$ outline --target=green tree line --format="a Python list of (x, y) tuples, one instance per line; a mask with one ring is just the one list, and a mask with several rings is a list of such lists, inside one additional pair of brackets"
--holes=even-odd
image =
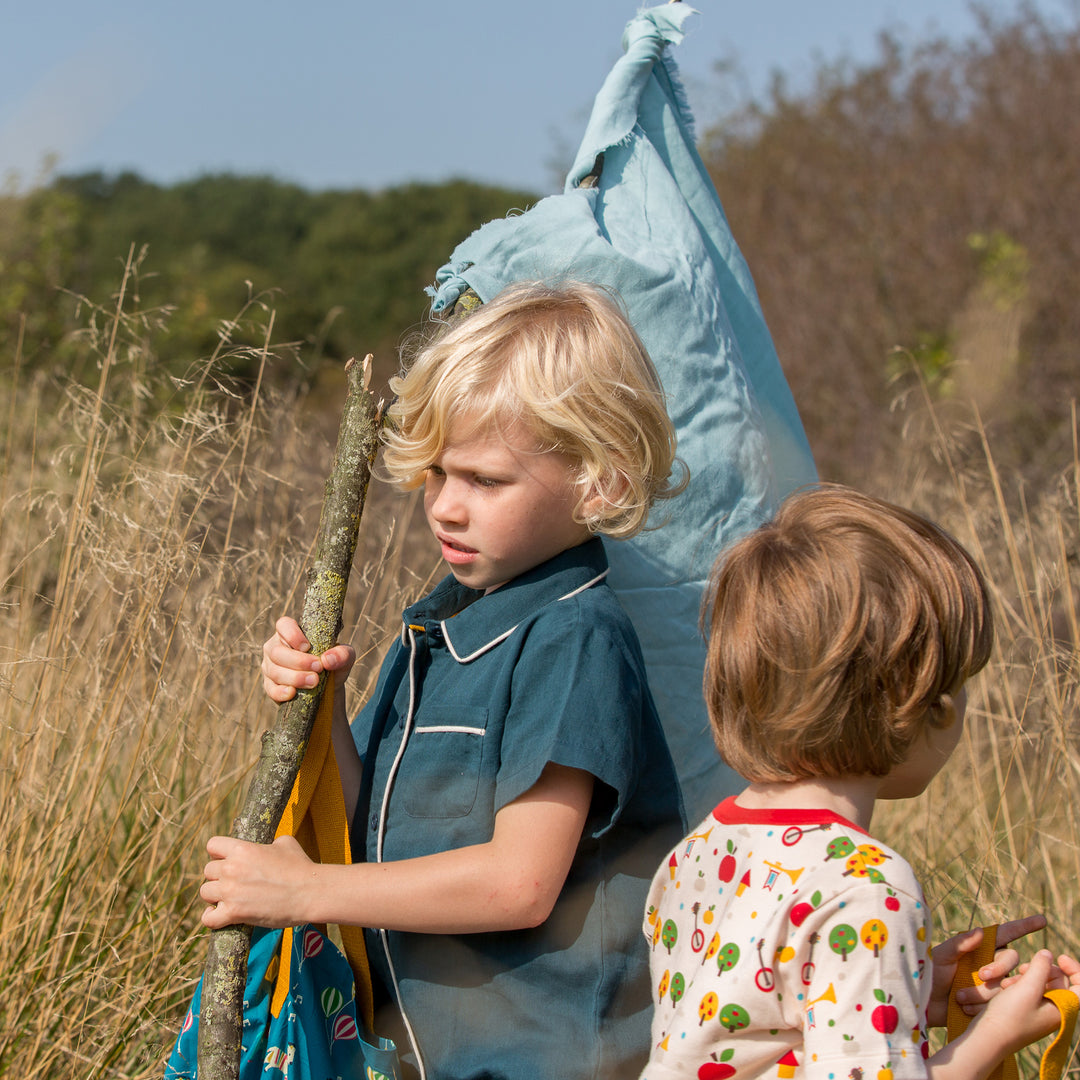
[[(274, 342), (295, 342), (300, 365), (292, 374), (310, 373), (321, 362), (374, 352), (378, 362), (392, 369), (401, 337), (423, 317), (426, 307), (423, 289), (457, 243), (484, 222), (535, 202), (534, 195), (464, 181), (410, 185), (373, 193), (360, 190), (314, 192), (266, 177), (211, 175), (169, 186), (156, 185), (129, 172), (112, 177), (97, 173), (59, 177), (27, 195), (0, 199), (0, 330), (4, 354), (9, 357), (22, 333), (25, 365), (35, 367), (70, 361), (64, 342), (80, 324), (79, 296), (105, 306), (120, 284), (127, 255), (135, 247), (137, 272), (128, 284), (133, 301), (164, 327), (155, 345), (160, 358), (179, 372), (215, 349), (221, 320), (232, 319), (253, 296), (275, 311)], [(261, 345), (265, 318), (229, 328), (234, 342)], [(250, 378), (253, 357), (239, 352), (231, 374)]]

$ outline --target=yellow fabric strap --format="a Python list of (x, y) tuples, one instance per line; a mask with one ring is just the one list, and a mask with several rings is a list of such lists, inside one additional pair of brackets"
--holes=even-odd
[[(349, 832), (340, 777), (332, 742), (332, 730), (334, 699), (334, 681), (332, 671), (327, 678), (321, 702), (294, 786), (276, 832), (276, 837), (290, 835), (296, 838), (310, 858), (322, 864), (351, 864)], [(346, 956), (353, 971), (358, 1012), (370, 1031), (373, 1024), (373, 993), (362, 928), (355, 926), (339, 926), (340, 933)], [(274, 1017), (278, 1016), (289, 988), (292, 951), (292, 928), (287, 928), (282, 939), (281, 957), (270, 1007)]]
[[(961, 955), (950, 990), (947, 1015), (947, 1037), (950, 1042), (964, 1032), (972, 1019), (956, 1002), (955, 992), (981, 983), (976, 971), (993, 960), (996, 948), (997, 924), (983, 928), (983, 938), (976, 950)], [(1061, 1023), (1057, 1035), (1044, 1052), (1040, 1066), (1040, 1080), (1060, 1080), (1067, 1061), (1080, 1003), (1075, 993), (1069, 990), (1050, 990), (1044, 995), (1058, 1007), (1061, 1014)], [(1017, 1080), (1018, 1075), (1015, 1057), (1009, 1054), (990, 1075), (989, 1080)]]
[(1053, 1001), (1061, 1013), (1061, 1022), (1057, 1034), (1044, 1052), (1040, 1067), (1040, 1080), (1061, 1080), (1067, 1062), (1080, 1004), (1080, 998), (1070, 989), (1054, 989), (1047, 992), (1045, 996)]
[[(955, 995), (958, 990), (982, 984), (976, 971), (994, 959), (996, 944), (997, 925), (984, 927), (982, 940), (975, 950), (960, 955), (956, 971), (951, 985), (947, 1011), (947, 1039), (952, 1041), (965, 1031), (973, 1017), (965, 1013), (957, 1002)], [(1017, 1080), (1018, 1074), (1014, 1055), (1010, 1054), (993, 1071), (987, 1080)]]

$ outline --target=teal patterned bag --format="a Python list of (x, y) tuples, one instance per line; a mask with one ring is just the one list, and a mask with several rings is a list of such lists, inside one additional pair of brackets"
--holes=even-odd
[[(295, 928), (292, 937), (292, 960), (288, 992), (277, 1016), (272, 1015), (271, 1006), (284, 931), (257, 928), (253, 931), (245, 993), (240, 1080), (285, 1080), (326, 1080), (329, 1076), (350, 1080), (402, 1080), (394, 1042), (374, 1036), (369, 1042), (357, 1013), (353, 989), (353, 974), (344, 955), (321, 931), (310, 925)], [(201, 979), (165, 1070), (165, 1080), (193, 1080), (197, 1075), (197, 1045), (202, 983)]]

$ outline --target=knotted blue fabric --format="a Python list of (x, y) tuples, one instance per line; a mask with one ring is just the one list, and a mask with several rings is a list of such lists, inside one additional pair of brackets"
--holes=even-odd
[[(639, 633), (653, 690), (682, 786), (688, 821), (698, 821), (722, 798), (743, 785), (719, 760), (711, 740), (701, 690), (706, 645), (698, 629), (700, 601), (711, 564), (727, 544), (770, 518), (783, 495), (817, 479), (811, 451), (764, 319), (753, 281), (695, 145), (693, 123), (668, 45), (682, 41), (684, 22), (694, 11), (682, 2), (644, 10), (626, 26), (623, 55), (603, 83), (563, 193), (543, 199), (524, 214), (487, 223), (458, 246), (431, 288), (433, 314), (448, 310), (469, 286), (485, 302), (516, 281), (587, 281), (616, 291), (659, 370), (691, 482), (682, 495), (655, 508), (648, 530), (629, 541), (607, 541), (611, 582)], [(597, 185), (581, 185), (603, 154)]]

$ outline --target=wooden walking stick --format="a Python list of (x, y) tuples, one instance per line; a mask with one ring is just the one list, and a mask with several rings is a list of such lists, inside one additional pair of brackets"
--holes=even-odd
[[(342, 626), (342, 611), (371, 470), (378, 449), (383, 410), (369, 391), (371, 355), (360, 364), (351, 359), (345, 367), (348, 385), (333, 467), (326, 485), (313, 564), (310, 570), (300, 625), (316, 655), (334, 646)], [(204, 973), (198, 1044), (198, 1074), (201, 1080), (236, 1080), (240, 1066), (244, 992), (252, 926), (236, 925), (213, 931)], [(263, 735), (261, 754), (246, 799), (230, 833), (233, 837), (259, 843), (271, 843), (295, 781), (328, 676), (323, 672), (315, 689), (300, 689), (295, 698), (280, 705), (275, 727)]]

